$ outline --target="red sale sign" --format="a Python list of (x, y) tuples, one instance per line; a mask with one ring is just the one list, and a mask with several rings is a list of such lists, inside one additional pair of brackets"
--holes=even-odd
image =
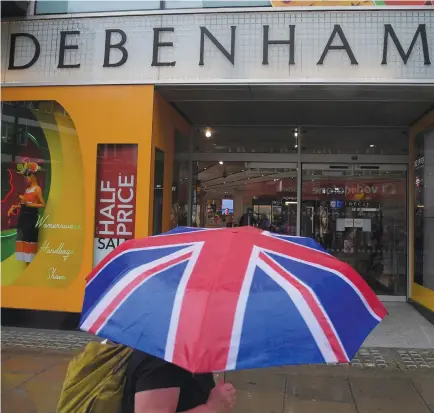
[(126, 240), (134, 238), (135, 226), (136, 200), (137, 172), (137, 164), (138, 146), (131, 144), (102, 144), (98, 146), (97, 171), (96, 202), (95, 233), (94, 238), (94, 265), (98, 264), (107, 254)]

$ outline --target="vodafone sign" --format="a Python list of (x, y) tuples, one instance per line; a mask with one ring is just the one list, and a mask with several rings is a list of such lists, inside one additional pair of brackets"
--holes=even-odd
[[(345, 184), (337, 182), (335, 185), (333, 182), (327, 181), (323, 182), (319, 181), (311, 182), (313, 181), (303, 182), (302, 187), (303, 199), (312, 200), (339, 196), (355, 200), (364, 198), (374, 200), (384, 198), (384, 196), (393, 196), (405, 194), (406, 188), (406, 183), (404, 179), (393, 179), (385, 181), (374, 180), (359, 182), (346, 182)], [(288, 180), (282, 183), (281, 188), (276, 192), (285, 193), (297, 193), (293, 180)]]
[(367, 195), (385, 194), (390, 195), (395, 195), (397, 192), (396, 184), (389, 182), (380, 185), (360, 184), (347, 186), (317, 187), (312, 188), (312, 194), (333, 195), (338, 194), (347, 196), (350, 195), (362, 194)]

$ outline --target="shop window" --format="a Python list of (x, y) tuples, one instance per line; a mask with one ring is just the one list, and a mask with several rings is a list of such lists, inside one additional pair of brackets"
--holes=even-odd
[(154, 190), (153, 213), (153, 236), (162, 233), (163, 223), (163, 206), (164, 184), (164, 152), (156, 147), (155, 151), (154, 172)]
[(167, 0), (163, 2), (166, 9), (194, 8), (219, 8), (242, 7), (254, 7), (271, 6), (270, 1), (264, 0), (237, 0), (230, 1), (218, 0), (192, 0), (188, 1), (178, 0)]
[(109, 12), (124, 11), (143, 10), (172, 9), (207, 8), (253, 7), (270, 7), (271, 3), (267, 0), (238, 0), (230, 1), (208, 0), (192, 0), (188, 1), (180, 0), (176, 0), (156, 1), (149, 0), (145, 1), (86, 1), (36, 1), (35, 14), (55, 14), (76, 13), (99, 12)]
[(72, 283), (78, 274), (82, 264), (82, 251), (84, 243), (84, 183), (82, 160), (79, 142), (73, 122), (62, 106), (50, 101), (27, 101), (25, 102), (3, 102), (2, 107), (1, 167), (1, 255), (2, 285), (40, 286), (65, 287)]
[(55, 14), (76, 13), (99, 12), (110, 12), (136, 10), (146, 10), (159, 9), (161, 1), (79, 1), (37, 1), (36, 4), (35, 14)]
[(415, 252), (414, 275), (414, 282), (427, 288), (434, 290), (434, 256), (433, 252), (434, 240), (434, 128), (420, 134), (415, 138), (414, 157), (415, 196), (414, 201), (414, 248)]

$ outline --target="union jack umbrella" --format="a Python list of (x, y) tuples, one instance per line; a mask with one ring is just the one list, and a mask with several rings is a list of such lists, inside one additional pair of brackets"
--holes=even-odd
[(124, 242), (106, 258), (88, 275), (80, 328), (85, 331), (127, 345), (166, 360), (194, 373), (213, 372), (284, 365), (349, 362), (369, 334), (386, 315), (386, 310), (374, 293), (352, 267), (328, 254), (312, 239), (277, 235), (250, 227), (217, 229), (179, 228), (163, 235)]

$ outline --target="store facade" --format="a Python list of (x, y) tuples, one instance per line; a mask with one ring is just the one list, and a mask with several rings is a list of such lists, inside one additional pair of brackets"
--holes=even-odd
[[(355, 266), (384, 299), (412, 300), (434, 312), (434, 290), (431, 257), (434, 246), (433, 231), (429, 231), (433, 214), (432, 184), (434, 101), (426, 97), (434, 87), (434, 11), (429, 7), (380, 9), (278, 9), (264, 8), (181, 10), (51, 16), (42, 14), (20, 21), (2, 21), (2, 308), (15, 324), (18, 310), (77, 314), (80, 310), (86, 276), (92, 266), (125, 239), (159, 233), (176, 225), (209, 226), (235, 224), (250, 208), (258, 220), (265, 215), (272, 225), (288, 234), (318, 237), (329, 251)], [(315, 95), (328, 86), (340, 94), (353, 87), (362, 93), (401, 93), (412, 86), (422, 95), (407, 123), (389, 128), (385, 119), (378, 119), (379, 128), (364, 127), (348, 119), (337, 127), (331, 120), (337, 113), (326, 113), (327, 99), (312, 98), (306, 108), (314, 108), (311, 118), (306, 117), (302, 98), (277, 101), (269, 96), (305, 87)], [(29, 250), (19, 250), (17, 241), (30, 236), (19, 219), (18, 196), (26, 190), (26, 172), (33, 167), (45, 206), (38, 209), (36, 245)], [(244, 88), (253, 93), (267, 93), (267, 100), (240, 98)], [(217, 104), (231, 95), (235, 96), (225, 109)], [(212, 99), (216, 111), (200, 112)], [(258, 118), (275, 110), (261, 126)], [(349, 105), (341, 100), (332, 112)], [(375, 117), (375, 111), (353, 119)], [(237, 119), (226, 122), (233, 112), (239, 112)], [(239, 119), (253, 107), (255, 113)], [(181, 94), (184, 106), (176, 104)]]

